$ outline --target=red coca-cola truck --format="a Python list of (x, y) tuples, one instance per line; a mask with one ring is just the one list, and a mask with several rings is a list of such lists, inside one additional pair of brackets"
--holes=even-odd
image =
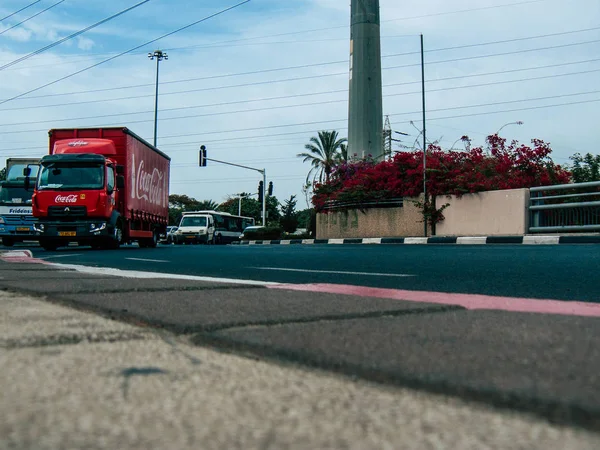
[(160, 234), (165, 232), (168, 222), (168, 206), (170, 158), (153, 146), (126, 128), (120, 127), (104, 128), (58, 129), (49, 130), (49, 154), (41, 159), (32, 199), (32, 211), (37, 220), (35, 230), (41, 246), (48, 251), (73, 242), (98, 248), (118, 248), (122, 243), (137, 241), (140, 247), (156, 247)]

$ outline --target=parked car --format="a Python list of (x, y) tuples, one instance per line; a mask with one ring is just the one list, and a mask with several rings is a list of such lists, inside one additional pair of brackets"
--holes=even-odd
[(239, 238), (240, 240), (244, 240), (247, 232), (255, 232), (266, 229), (262, 226), (247, 226), (240, 235)]
[(172, 244), (174, 241), (173, 237), (173, 233), (177, 230), (178, 226), (168, 226), (165, 234), (160, 234), (159, 241), (160, 243), (165, 244)]

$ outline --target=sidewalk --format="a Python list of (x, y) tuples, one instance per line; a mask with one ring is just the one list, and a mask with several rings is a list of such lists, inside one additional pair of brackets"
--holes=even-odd
[[(4, 388), (0, 404), (0, 448), (182, 449), (327, 448), (593, 449), (600, 448), (600, 395), (598, 385), (600, 318), (470, 311), (459, 308), (398, 301), (198, 281), (126, 278), (65, 270), (22, 257), (0, 260), (0, 382)], [(236, 354), (222, 352), (234, 348)]]

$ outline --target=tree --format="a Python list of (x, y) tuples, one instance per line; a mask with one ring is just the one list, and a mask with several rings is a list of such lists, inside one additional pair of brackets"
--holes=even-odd
[(2, 181), (6, 179), (7, 171), (5, 166), (4, 168), (0, 169), (0, 181)]
[(182, 212), (187, 211), (210, 210), (215, 210), (218, 206), (218, 204), (211, 200), (199, 201), (186, 195), (172, 194), (169, 197), (169, 225), (177, 225), (181, 219)]
[(600, 155), (594, 155), (588, 152), (584, 157), (580, 153), (576, 153), (569, 158), (574, 163), (569, 168), (571, 171), (573, 183), (579, 183), (596, 181), (600, 181)]
[[(242, 200), (242, 216), (253, 217), (257, 224), (262, 224), (262, 204), (257, 200), (250, 198), (246, 198)], [(280, 218), (279, 206), (279, 202), (275, 196), (267, 196), (266, 210), (267, 214), (267, 225), (278, 223)], [(231, 196), (219, 206), (219, 211), (227, 212), (234, 215), (238, 215), (239, 209), (239, 201), (237, 196)]]
[(297, 202), (295, 199), (296, 195), (291, 195), (290, 199), (285, 201), (282, 207), (282, 216), (280, 220), (281, 226), (285, 232), (289, 233), (293, 233), (298, 227), (298, 215), (295, 209)]
[(304, 148), (310, 152), (299, 153), (297, 156), (303, 158), (303, 162), (310, 162), (312, 167), (308, 174), (306, 179), (307, 183), (311, 177), (315, 180), (323, 181), (323, 175), (325, 176), (325, 180), (328, 181), (333, 168), (338, 164), (340, 156), (341, 146), (347, 142), (346, 138), (338, 139), (338, 131), (319, 131), (318, 138), (314, 136), (310, 138), (310, 143), (306, 144)]
[(303, 228), (310, 229), (311, 217), (312, 214), (314, 214), (314, 209), (312, 208), (308, 208), (297, 212), (298, 227)]

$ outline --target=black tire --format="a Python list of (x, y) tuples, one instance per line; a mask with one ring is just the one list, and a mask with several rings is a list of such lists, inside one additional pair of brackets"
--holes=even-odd
[(216, 245), (218, 245), (222, 244), (222, 237), (220, 234), (216, 236), (216, 239), (213, 235), (213, 239)]
[(147, 246), (151, 248), (156, 248), (159, 241), (159, 234), (157, 230), (153, 230), (153, 237), (149, 239), (147, 243), (148, 244)]
[(139, 247), (144, 248), (156, 248), (159, 241), (159, 234), (157, 230), (153, 230), (153, 234), (152, 238), (148, 238), (140, 239), (138, 242)]
[(50, 241), (40, 241), (40, 244), (43, 249), (47, 251), (56, 251), (58, 247), (58, 244), (54, 242)]
[(119, 219), (116, 223), (114, 227), (113, 232), (109, 246), (110, 248), (114, 249), (118, 249), (123, 242), (124, 233), (123, 232), (123, 225), (121, 220)]
[(3, 236), (2, 241), (3, 246), (8, 247), (10, 247), (14, 246), (15, 242), (12, 238), (8, 237), (4, 237)]

